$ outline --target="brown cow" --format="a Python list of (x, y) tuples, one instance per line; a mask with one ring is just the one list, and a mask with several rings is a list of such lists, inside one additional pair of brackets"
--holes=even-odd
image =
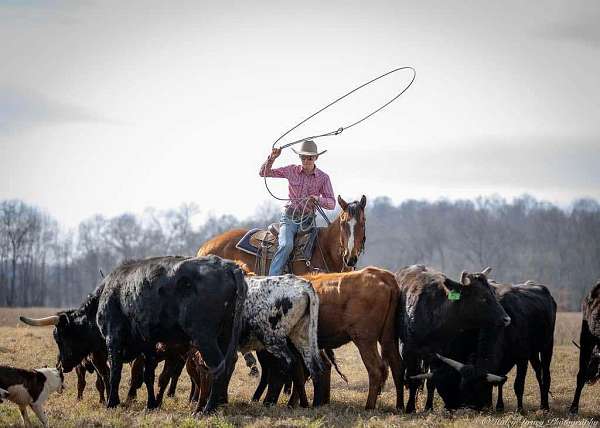
[[(391, 272), (374, 267), (369, 267), (353, 272), (321, 274), (310, 274), (302, 277), (310, 280), (320, 299), (318, 335), (320, 348), (334, 349), (352, 341), (357, 346), (369, 377), (369, 392), (365, 409), (373, 409), (380, 391), (387, 376), (386, 363), (390, 366), (396, 388), (397, 397), (396, 406), (399, 410), (403, 408), (402, 393), (402, 364), (399, 352), (396, 328), (396, 310), (399, 298), (399, 288), (395, 278)], [(316, 385), (313, 405), (326, 404), (329, 400), (329, 384), (330, 372), (326, 371), (320, 378), (315, 380)], [(274, 367), (263, 367), (263, 370), (274, 372)], [(377, 345), (381, 345), (382, 355), (380, 356)]]

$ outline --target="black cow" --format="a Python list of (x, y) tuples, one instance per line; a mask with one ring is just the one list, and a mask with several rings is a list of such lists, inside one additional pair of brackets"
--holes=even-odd
[(441, 273), (433, 271), (422, 265), (415, 265), (401, 269), (396, 276), (401, 291), (397, 314), (397, 329), (402, 346), (402, 354), (409, 392), (409, 399), (406, 406), (406, 413), (414, 412), (417, 390), (420, 385), (420, 381), (412, 377), (418, 374), (424, 360), (428, 360), (436, 351), (442, 353), (461, 330), (467, 329), (508, 325), (511, 319), (498, 302), (492, 288), (488, 283), (485, 272), (470, 274), (463, 271), (460, 282), (455, 282)]
[[(437, 388), (447, 408), (454, 408), (464, 406), (479, 408), (491, 405), (491, 384), (498, 384), (498, 398), (496, 409), (500, 411), (504, 409), (502, 390), (503, 383), (496, 378), (490, 382), (490, 372), (503, 377), (516, 365), (517, 371), (514, 386), (519, 411), (523, 410), (523, 394), (528, 362), (533, 366), (540, 389), (540, 409), (549, 410), (548, 397), (551, 380), (550, 367), (553, 351), (553, 340), (557, 306), (547, 287), (528, 280), (525, 284), (515, 285), (505, 285), (491, 282), (500, 303), (511, 319), (510, 326), (491, 332), (485, 329), (464, 332), (451, 348), (454, 360), (460, 360), (434, 371), (432, 386)], [(490, 356), (487, 361), (481, 361), (482, 347), (488, 351), (482, 353)], [(432, 396), (433, 387), (427, 396)], [(482, 341), (489, 344), (482, 346)], [(461, 360), (467, 363), (462, 365)]]
[[(148, 409), (155, 408), (157, 404), (154, 394), (154, 372), (157, 364), (156, 347), (157, 342), (190, 344), (199, 349), (214, 379), (213, 387), (203, 412), (213, 411), (219, 403), (227, 402), (227, 387), (237, 358), (236, 350), (242, 325), (242, 311), (247, 292), (247, 287), (241, 269), (234, 263), (215, 256), (189, 258), (169, 256), (126, 262), (111, 272), (80, 309), (58, 313), (49, 323), (56, 325), (54, 336), (59, 348), (61, 364), (65, 371), (71, 370), (96, 347), (106, 346), (110, 363), (110, 387), (107, 407), (116, 407), (120, 402), (118, 392), (123, 362), (131, 361), (141, 353), (145, 358), (144, 381), (148, 391)], [(21, 320), (39, 325), (41, 320)]]
[(595, 381), (599, 372), (598, 367), (598, 359), (594, 357), (594, 350), (597, 351), (600, 346), (600, 283), (599, 281), (582, 302), (582, 322), (580, 336), (580, 345), (579, 368), (575, 393), (573, 401), (570, 407), (570, 413), (575, 414), (578, 412), (581, 392), (586, 382)]

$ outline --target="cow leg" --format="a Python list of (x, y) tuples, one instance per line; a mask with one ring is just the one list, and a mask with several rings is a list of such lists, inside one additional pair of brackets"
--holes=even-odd
[(504, 383), (500, 383), (502, 384), (497, 385), (498, 394), (496, 407), (496, 411), (500, 412), (504, 412), (505, 407), (503, 399), (503, 389)]
[(208, 372), (204, 371), (201, 375), (200, 378), (200, 383), (198, 389), (199, 393), (198, 398), (198, 406), (203, 408), (207, 403), (211, 389), (210, 378)]
[(83, 393), (86, 386), (86, 379), (85, 381), (86, 373), (86, 369), (84, 365), (80, 364), (75, 367), (75, 369), (77, 377), (77, 400), (82, 400), (83, 396)]
[(158, 384), (159, 390), (156, 396), (156, 400), (159, 406), (161, 406), (165, 390), (169, 384), (171, 376), (171, 367), (168, 366), (169, 362), (170, 361), (166, 360), (163, 366), (163, 369), (160, 374), (158, 378)]
[(578, 372), (576, 382), (576, 388), (571, 406), (569, 412), (572, 414), (577, 414), (578, 412), (580, 397), (581, 393), (586, 381), (586, 373), (590, 360), (594, 344), (591, 333), (590, 333), (586, 323), (584, 320), (582, 327), (580, 337), (579, 371)]
[(143, 385), (144, 381), (144, 369), (145, 361), (143, 356), (138, 356), (133, 362), (131, 366), (131, 371), (130, 386), (127, 397), (127, 402), (135, 399), (137, 395), (137, 390)]
[(97, 390), (99, 394), (99, 400), (101, 404), (105, 404), (105, 386), (104, 381), (98, 371), (96, 371), (96, 380), (95, 385)]
[(517, 370), (516, 377), (514, 383), (514, 388), (515, 394), (517, 398), (517, 411), (523, 411), (523, 397), (525, 381), (526, 374), (528, 361), (526, 360), (518, 360), (517, 363)]
[(544, 387), (544, 383), (540, 359), (538, 354), (534, 353), (530, 358), (529, 361), (534, 371), (540, 392), (540, 402), (543, 402)]
[(176, 390), (179, 378), (182, 372), (185, 365), (185, 360), (180, 354), (173, 362), (171, 377), (169, 388), (167, 395), (169, 397), (175, 397), (176, 393)]
[(331, 365), (325, 362), (324, 366), (324, 370), (320, 374), (313, 377), (313, 386), (314, 392), (313, 403), (313, 407), (316, 407), (330, 403), (330, 395), (331, 373)]
[(267, 406), (275, 405), (277, 403), (285, 382), (285, 375), (280, 370), (276, 370), (269, 379), (269, 383), (263, 404)]
[[(382, 357), (387, 362), (390, 367), (396, 391), (396, 409), (401, 412), (404, 408), (403, 388), (404, 390), (402, 371), (402, 361), (399, 352), (399, 346), (397, 338), (391, 340), (387, 340), (381, 343)], [(428, 400), (429, 398), (429, 386), (428, 388)], [(433, 389), (431, 392), (433, 400)]]
[[(261, 350), (256, 353), (258, 361), (261, 367), (260, 374), (260, 380), (252, 398), (252, 401), (256, 402), (260, 401), (262, 395), (267, 387), (269, 382), (269, 378), (273, 369), (273, 362), (271, 356), (266, 350)], [(249, 354), (249, 353), (243, 355), (245, 356)]]
[(407, 374), (402, 377), (407, 379), (407, 383), (409, 390), (409, 397), (406, 405), (405, 412), (408, 413), (413, 413), (416, 408), (416, 401), (417, 391), (420, 385), (420, 381), (409, 378), (412, 376), (417, 375), (419, 371), (419, 367), (418, 363), (419, 359), (415, 354), (406, 352), (403, 357), (403, 361), (405, 362), (405, 373)]
[(228, 368), (223, 354), (214, 337), (206, 337), (201, 340), (193, 341), (192, 345), (199, 350), (203, 359), (210, 371), (218, 371), (218, 377), (211, 374), (212, 382), (207, 403), (203, 408), (197, 407), (194, 413), (197, 417), (202, 413), (209, 413), (215, 410), (220, 403), (226, 398), (226, 392), (231, 368)]
[(99, 393), (100, 399), (100, 403), (105, 404), (105, 390), (107, 396), (109, 391), (110, 385), (110, 379), (109, 368), (107, 362), (108, 356), (104, 353), (98, 353), (94, 352), (92, 355), (92, 363), (94, 366), (97, 374), (96, 385)]
[(144, 382), (146, 386), (147, 392), (147, 409), (150, 410), (154, 409), (160, 406), (160, 402), (157, 401), (154, 393), (155, 371), (158, 364), (155, 351), (153, 348), (152, 350), (144, 354), (145, 365), (144, 366)]
[(186, 360), (185, 366), (188, 374), (191, 380), (191, 388), (189, 397), (188, 402), (197, 402), (198, 400), (200, 379), (194, 358), (193, 352), (190, 352)]
[(542, 410), (549, 410), (548, 396), (550, 392), (551, 382), (551, 375), (550, 366), (552, 358), (554, 345), (552, 341), (541, 353), (541, 375), (543, 383), (543, 387), (541, 393), (541, 401), (540, 405)]
[(435, 385), (433, 380), (431, 379), (427, 379), (426, 383), (427, 395), (425, 407), (426, 412), (427, 411), (432, 411), (433, 409), (433, 403), (435, 391)]
[(176, 370), (179, 357), (171, 357), (165, 359), (164, 365), (158, 380), (159, 390), (156, 399), (159, 406), (162, 404), (164, 393)]
[(114, 408), (120, 404), (119, 393), (119, 386), (120, 382), (123, 363), (120, 351), (116, 349), (109, 347), (110, 371), (110, 377), (109, 396), (107, 404), (107, 408)]
[(296, 360), (293, 365), (292, 370), (292, 378), (293, 390), (290, 394), (288, 402), (288, 406), (292, 407), (296, 405), (299, 399), (300, 406), (306, 409), (309, 405), (305, 388), (305, 385), (307, 377), (306, 377), (303, 365), (302, 360), (299, 355), (296, 355)]
[(369, 392), (365, 408), (368, 410), (374, 409), (378, 395), (382, 387), (384, 377), (385, 365), (378, 352), (376, 341), (366, 340), (362, 340), (354, 340), (367, 371), (369, 379)]

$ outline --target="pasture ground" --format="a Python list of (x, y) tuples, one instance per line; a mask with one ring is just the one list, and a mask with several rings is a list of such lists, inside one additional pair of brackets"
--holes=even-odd
[[(436, 396), (435, 411), (431, 413), (421, 413), (425, 396), (421, 394), (419, 402), (420, 412), (415, 415), (396, 414), (394, 410), (395, 394), (390, 375), (375, 411), (364, 411), (368, 385), (366, 372), (354, 345), (346, 345), (336, 352), (341, 368), (349, 378), (349, 384), (344, 383), (337, 375), (333, 375), (332, 404), (316, 409), (288, 409), (284, 404), (286, 397), (282, 397), (279, 406), (268, 408), (249, 401), (259, 379), (248, 376), (248, 370), (240, 357), (229, 390), (231, 403), (212, 416), (199, 419), (191, 418), (187, 398), (191, 385), (185, 369), (180, 379), (175, 399), (166, 397), (161, 410), (148, 412), (144, 411), (146, 392), (143, 388), (139, 391), (137, 400), (113, 410), (107, 410), (99, 404), (93, 376), (88, 376), (88, 382), (83, 401), (76, 402), (76, 377), (74, 372), (66, 375), (68, 387), (64, 394), (51, 396), (45, 407), (52, 427), (124, 427), (217, 426), (285, 427), (289, 426), (334, 427), (366, 426), (371, 427), (406, 426), (443, 426), (452, 427), (475, 426), (600, 426), (600, 403), (598, 386), (586, 386), (583, 391), (579, 417), (568, 417), (567, 409), (572, 399), (578, 365), (578, 351), (571, 343), (572, 338), (578, 341), (581, 317), (576, 313), (559, 313), (555, 338), (556, 344), (552, 366), (551, 411), (547, 413), (539, 411), (539, 392), (533, 371), (528, 372), (524, 401), (526, 410), (523, 414), (515, 413), (516, 401), (512, 390), (513, 372), (509, 378), (505, 391), (506, 412), (502, 413), (461, 410), (453, 413), (444, 411), (441, 401)], [(37, 317), (55, 313), (51, 308), (8, 309), (0, 308), (0, 345), (10, 351), (0, 354), (0, 364), (32, 368), (55, 365), (57, 350), (50, 327), (29, 327), (18, 322), (18, 314)], [(0, 403), (0, 426), (20, 426), (21, 421), (18, 409), (13, 403)], [(120, 399), (125, 399), (129, 378), (129, 366), (124, 366)], [(30, 410), (30, 419), (35, 420)]]

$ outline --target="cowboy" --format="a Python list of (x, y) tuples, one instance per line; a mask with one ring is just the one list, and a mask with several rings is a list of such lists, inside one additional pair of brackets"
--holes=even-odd
[(269, 275), (281, 275), (294, 245), (294, 238), (298, 230), (306, 231), (313, 226), (315, 218), (315, 209), (317, 204), (326, 209), (331, 210), (335, 209), (335, 201), (332, 186), (328, 175), (316, 167), (315, 163), (319, 156), (325, 152), (318, 152), (316, 143), (311, 140), (305, 140), (298, 151), (291, 149), (300, 157), (301, 165), (290, 165), (272, 170), (272, 165), (281, 152), (281, 148), (274, 148), (266, 161), (260, 168), (259, 175), (264, 177), (287, 178), (288, 184), (289, 202), (285, 205), (280, 218), (280, 227), (278, 237), (278, 247), (270, 266)]

